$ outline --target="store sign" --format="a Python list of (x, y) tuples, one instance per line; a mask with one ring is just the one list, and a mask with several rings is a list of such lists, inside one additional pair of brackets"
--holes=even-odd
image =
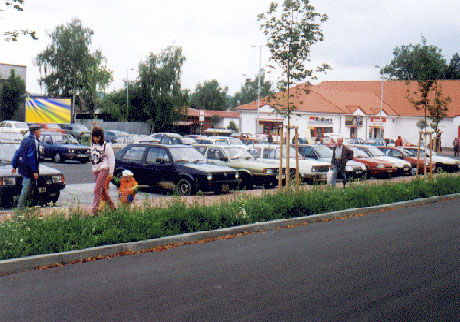
[(311, 116), (310, 116), (309, 120), (309, 124), (312, 125), (332, 125), (333, 123), (333, 122), (332, 118), (319, 117)]
[(369, 126), (378, 127), (384, 127), (386, 123), (386, 119), (385, 117), (381, 117), (375, 116), (376, 117), (371, 117), (371, 120)]
[(363, 124), (363, 117), (358, 115), (355, 116), (347, 115), (345, 117), (345, 126), (354, 127), (361, 127)]

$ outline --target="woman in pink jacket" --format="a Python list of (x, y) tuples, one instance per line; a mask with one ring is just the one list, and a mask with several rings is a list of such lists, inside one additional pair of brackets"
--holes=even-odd
[(104, 200), (111, 209), (115, 209), (115, 206), (108, 193), (108, 183), (112, 180), (114, 171), (115, 161), (114, 153), (111, 144), (107, 142), (105, 142), (103, 130), (99, 127), (94, 127), (92, 131), (91, 158), (92, 156), (92, 171), (96, 182), (94, 190), (94, 198), (92, 208), (92, 213), (97, 214), (101, 200)]

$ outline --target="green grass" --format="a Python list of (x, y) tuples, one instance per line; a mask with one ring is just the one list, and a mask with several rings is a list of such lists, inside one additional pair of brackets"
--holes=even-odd
[(176, 199), (166, 207), (158, 208), (145, 205), (132, 209), (120, 208), (115, 211), (108, 211), (97, 217), (89, 217), (77, 208), (70, 210), (70, 217), (66, 219), (62, 213), (55, 213), (49, 217), (44, 218), (36, 216), (31, 210), (16, 214), (12, 219), (0, 224), (0, 259), (17, 258), (32, 255), (60, 252), (110, 244), (136, 241), (199, 231), (205, 231), (245, 224), (311, 215), (352, 208), (366, 207), (433, 196), (437, 196), (460, 192), (460, 175), (438, 175), (432, 178), (422, 178), (407, 182), (389, 182), (381, 184), (367, 184), (350, 186), (345, 189), (337, 189), (330, 187), (303, 191), (298, 194), (294, 192), (279, 192), (258, 197), (245, 195), (230, 201), (223, 201), (212, 206), (188, 205)]

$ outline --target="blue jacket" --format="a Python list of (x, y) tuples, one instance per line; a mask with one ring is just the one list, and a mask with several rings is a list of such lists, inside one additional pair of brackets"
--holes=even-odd
[(31, 135), (24, 139), (23, 140), (19, 148), (16, 152), (12, 160), (12, 168), (18, 168), (19, 174), (25, 177), (29, 178), (33, 178), (33, 173), (39, 173), (39, 158), (34, 134), (32, 132)]

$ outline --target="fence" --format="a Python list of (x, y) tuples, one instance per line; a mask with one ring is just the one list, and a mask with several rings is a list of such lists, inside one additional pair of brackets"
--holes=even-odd
[(143, 122), (105, 122), (99, 119), (88, 120), (84, 119), (77, 119), (77, 123), (85, 125), (89, 129), (91, 130), (93, 122), (99, 126), (104, 130), (119, 130), (127, 132), (133, 134), (140, 134), (147, 135), (151, 134), (151, 127), (149, 123)]

